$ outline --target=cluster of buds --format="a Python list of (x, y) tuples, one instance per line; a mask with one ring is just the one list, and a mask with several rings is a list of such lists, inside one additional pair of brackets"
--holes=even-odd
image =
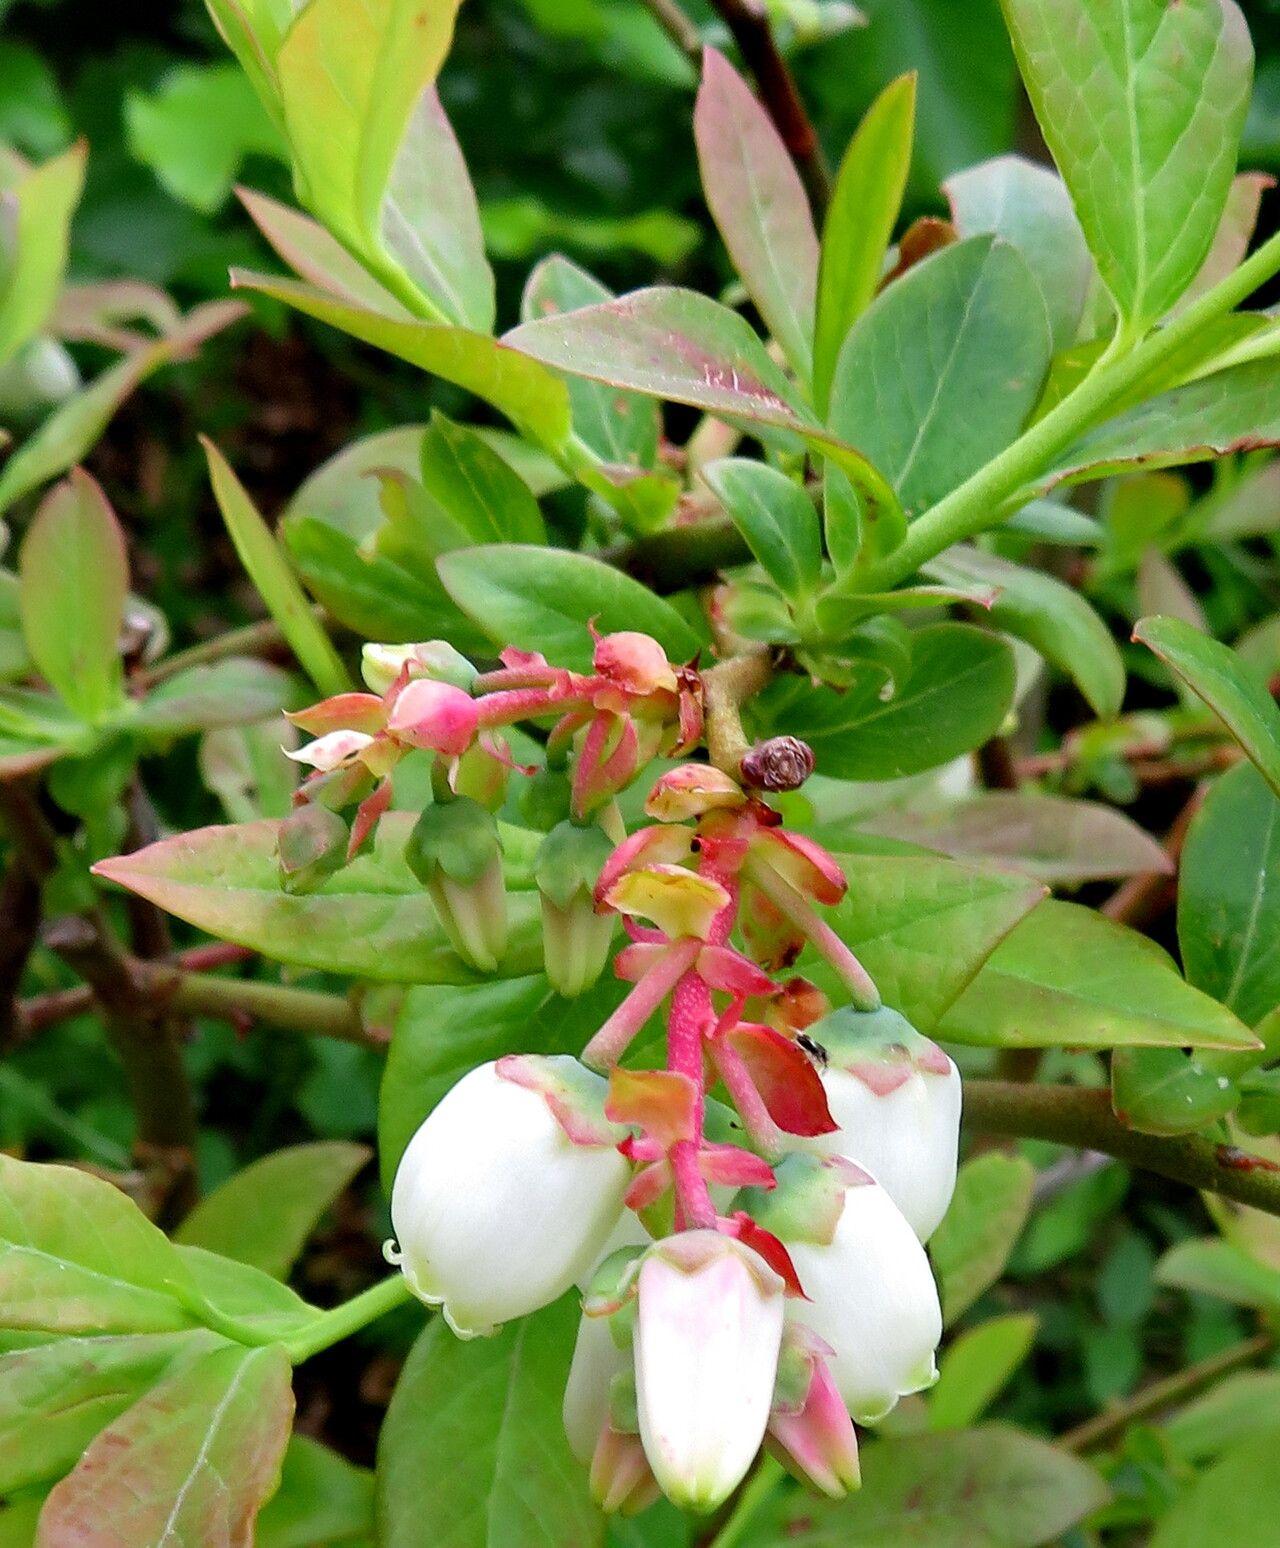
[(368, 691), (338, 694), (289, 717), (315, 739), (289, 756), (312, 769), (296, 795), (296, 810), (281, 826), (278, 848), (281, 883), (291, 893), (318, 887), (371, 843), (379, 822), (392, 803), (394, 770), (410, 753), (430, 754), (433, 797), (406, 844), (405, 861), (427, 890), (454, 949), (472, 968), (493, 972), (505, 951), (507, 931), (500, 830), (494, 816), (506, 798), (507, 778), (516, 765), (502, 731), (523, 721), (546, 726), (546, 769), (540, 772), (563, 788), (565, 822), (549, 836), (535, 873), (543, 901), (549, 977), (564, 994), (581, 993), (605, 966), (612, 926), (593, 915), (593, 886), (608, 847), (598, 824), (615, 798), (655, 756), (685, 754), (701, 739), (703, 728), (701, 678), (692, 667), (673, 665), (657, 642), (642, 633), (594, 635), (593, 670), (583, 675), (550, 665), (542, 656), (505, 650), (498, 670), (484, 674), (445, 642), (365, 646), (362, 665)]
[[(961, 1084), (951, 1059), (891, 1008), (820, 910), (839, 903), (847, 884), (834, 858), (785, 826), (758, 793), (716, 767), (686, 763), (659, 777), (645, 805), (652, 822), (607, 849), (597, 828), (584, 835), (577, 769), (573, 816), (549, 835), (537, 864), (553, 978), (570, 993), (596, 977), (619, 918), (628, 937), (614, 964), (628, 991), (576, 1060), (511, 1056), (465, 1077), (426, 1119), (402, 1159), (391, 1204), (397, 1256), (416, 1291), (466, 1336), (547, 1304), (576, 1284), (587, 1292), (565, 1399), (565, 1429), (605, 1509), (635, 1511), (661, 1493), (688, 1509), (714, 1510), (740, 1483), (763, 1446), (820, 1491), (836, 1497), (858, 1483), (857, 1423), (872, 1423), (933, 1380), (942, 1315), (923, 1242), (947, 1210), (955, 1180)], [(666, 1008), (666, 1067), (640, 1070), (621, 1063), (637, 1033)], [(773, 976), (811, 951), (845, 1003), (836, 1010), (810, 981)], [(589, 721), (577, 721), (586, 789), (610, 758), (587, 752)], [(679, 686), (666, 712), (682, 740)], [(531, 691), (506, 681), (489, 685), (496, 695)]]

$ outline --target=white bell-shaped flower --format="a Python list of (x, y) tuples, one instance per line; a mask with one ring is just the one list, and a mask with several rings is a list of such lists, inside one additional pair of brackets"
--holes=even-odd
[(922, 1242), (929, 1239), (949, 1208), (956, 1180), (963, 1083), (954, 1063), (935, 1043), (917, 1033), (899, 1013), (884, 1007), (876, 1012), (839, 1011), (810, 1027), (807, 1035), (825, 1050), (827, 1061), (822, 1078), (831, 1114), (839, 1130), (806, 1143), (821, 1154), (845, 1156), (870, 1172), (905, 1216)]
[(648, 1250), (639, 1270), (634, 1344), (639, 1430), (646, 1455), (662, 1491), (678, 1506), (704, 1512), (719, 1506), (745, 1476), (762, 1443), (770, 1413), (783, 1326), (783, 1283), (754, 1250), (714, 1230), (696, 1230), (668, 1238)]
[(489, 1333), (502, 1323), (551, 1303), (591, 1269), (617, 1224), (631, 1168), (615, 1148), (616, 1136), (601, 1115), (606, 1084), (570, 1057), (509, 1058), (474, 1069), (444, 1096), (410, 1141), (396, 1174), (390, 1207), (397, 1246), (387, 1254), (401, 1266), (415, 1294), (429, 1305), (439, 1305), (449, 1325), (463, 1337)]
[[(786, 1244), (807, 1299), (793, 1302), (795, 1317), (830, 1347), (829, 1368), (853, 1419), (867, 1424), (883, 1417), (901, 1396), (925, 1389), (936, 1379), (935, 1351), (943, 1330), (939, 1299), (927, 1256), (913, 1229), (885, 1190), (869, 1177), (849, 1182), (829, 1241), (787, 1239)], [(842, 1169), (846, 1163), (834, 1159), (829, 1166)]]

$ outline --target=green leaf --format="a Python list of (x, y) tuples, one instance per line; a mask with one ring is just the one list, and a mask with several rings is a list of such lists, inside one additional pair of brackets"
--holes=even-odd
[(1127, 684), (1124, 663), (1112, 634), (1093, 607), (1074, 589), (1052, 576), (967, 545), (956, 545), (924, 566), (924, 573), (941, 582), (959, 585), (986, 583), (998, 589), (989, 614), (998, 627), (1030, 643), (1047, 661), (1074, 679), (1096, 714), (1105, 720), (1119, 713)]
[(705, 464), (700, 473), (742, 535), (752, 553), (786, 597), (795, 602), (810, 594), (820, 578), (822, 562), (822, 540), (817, 512), (812, 500), (800, 485), (767, 464), (746, 459), (730, 458)]
[(1255, 172), (1238, 173), (1232, 180), (1223, 213), (1208, 253), (1195, 278), (1184, 293), (1175, 311), (1180, 311), (1232, 273), (1244, 259), (1257, 225), (1262, 197), (1273, 184), (1267, 174)]
[(705, 198), (731, 259), (762, 319), (800, 378), (807, 381), (811, 373), (818, 243), (807, 197), (793, 161), (769, 115), (756, 96), (719, 51), (708, 47), (703, 54), (703, 72), (694, 115), (694, 131)]
[(1048, 320), (1040, 290), (1024, 259), (1011, 244), (983, 235), (948, 246), (889, 285), (852, 328), (839, 354), (832, 384), (829, 423), (833, 432), (868, 458), (892, 483), (909, 518), (936, 502), (999, 453), (1018, 435), (1040, 395), (1052, 352)]
[[(397, 1020), (381, 1087), (378, 1128), (379, 1158), (385, 1190), (389, 1192), (399, 1160), (411, 1136), (446, 1092), (470, 1070), (516, 1048), (529, 1053), (580, 1053), (592, 1034), (620, 1002), (620, 988), (607, 977), (585, 994), (567, 1002), (554, 993), (542, 974), (495, 983), (491, 982), (467, 987), (419, 986), (407, 993)], [(450, 1029), (447, 1039), (438, 1034), (442, 1025)]]
[(934, 1430), (960, 1429), (981, 1417), (1031, 1350), (1040, 1323), (1036, 1315), (1023, 1313), (994, 1318), (966, 1331), (949, 1346), (942, 1360), (938, 1382), (927, 1396), (929, 1427)]
[(1215, 784), (1188, 829), (1179, 869), (1178, 928), (1180, 953), (1188, 980), (1225, 1004), (1253, 1027), (1280, 1003), (1280, 802), (1252, 765), (1243, 764), (1227, 772)]
[(1196, 462), (1280, 443), (1280, 389), (1274, 362), (1263, 359), (1229, 367), (1163, 393), (1098, 426), (1067, 449), (1036, 487), (1044, 492), (1061, 484), (1099, 479), (1134, 468), (1150, 469)]
[(219, 62), (212, 64), (178, 64), (166, 73), (153, 93), (131, 90), (124, 99), (124, 122), (129, 152), (152, 169), (167, 192), (205, 214), (215, 213), (226, 202), (239, 169), (247, 155), (286, 158), (287, 146), (242, 69), (236, 64)]
[[(571, 376), (567, 381), (574, 430), (578, 437), (608, 464), (623, 468), (651, 468), (657, 459), (660, 432), (660, 411), (656, 403), (642, 396), (622, 392), (583, 377)], [(562, 256), (552, 254), (530, 272), (522, 300), (521, 314), (523, 322), (561, 314), (613, 299), (613, 293), (591, 275)]]
[(596, 558), (564, 550), (502, 544), (451, 552), (438, 560), (438, 570), (447, 590), (461, 608), (481, 625), (496, 643), (539, 651), (570, 670), (588, 670), (593, 648), (587, 625), (592, 620), (600, 633), (634, 629), (653, 636), (676, 663), (691, 659), (701, 644), (679, 612), (636, 580)]
[(1010, 1426), (992, 1424), (969, 1430), (931, 1433), (877, 1440), (865, 1450), (862, 1488), (843, 1502), (818, 1504), (803, 1496), (791, 1502), (776, 1540), (794, 1548), (1031, 1548), (1057, 1540), (1072, 1526), (1107, 1501), (1108, 1490), (1090, 1465)]
[(815, 404), (825, 414), (836, 361), (849, 330), (872, 302), (883, 274), (885, 258), (904, 195), (911, 158), (916, 100), (916, 77), (913, 72), (890, 83), (872, 103), (847, 148), (837, 176), (823, 230), (819, 268), (813, 368)]
[(64, 282), (71, 217), (82, 192), (87, 148), (81, 140), (59, 156), (24, 174), (6, 194), (6, 247), (10, 247), (0, 291), (0, 364), (6, 361), (43, 328), (54, 307)]
[(279, 5), (276, 0), (209, 0), (208, 9), (219, 34), (235, 56), (273, 120), (284, 132), (275, 63), (283, 36), (293, 14), (291, 7)]
[(11, 456), (0, 474), (0, 514), (9, 509), (18, 499), (69, 469), (91, 450), (119, 406), (140, 383), (164, 365), (192, 354), (202, 342), (243, 315), (243, 306), (233, 302), (212, 302), (195, 308), (178, 327), (156, 343), (131, 352), (81, 390), (64, 400)]
[(1232, 1111), (1240, 1098), (1233, 1081), (1182, 1050), (1170, 1048), (1117, 1048), (1111, 1062), (1112, 1108), (1125, 1126), (1147, 1133), (1165, 1136), (1196, 1132)]
[(1280, 1427), (1274, 1427), (1235, 1446), (1195, 1480), (1159, 1521), (1150, 1541), (1150, 1548), (1202, 1548), (1209, 1542), (1263, 1544), (1274, 1531), (1280, 1511), (1280, 1475), (1275, 1466), (1276, 1447), (1280, 1444)]
[(254, 1540), (255, 1548), (358, 1548), (374, 1539), (374, 1475), (305, 1435), (293, 1435), (285, 1452), (279, 1488), (264, 1506), (257, 1520)]
[[(577, 1298), (568, 1297), (539, 1313), (507, 1325), (494, 1338), (459, 1341), (438, 1317), (420, 1335), (402, 1372), (380, 1436), (377, 1475), (377, 1516), (381, 1548), (497, 1548), (597, 1548), (603, 1541), (604, 1519), (589, 1499), (586, 1471), (571, 1457), (560, 1411), (578, 1319)], [(423, 1489), (423, 1458), (431, 1460), (432, 1488)]]
[(212, 442), (202, 437), (214, 494), (240, 560), (299, 661), (323, 696), (341, 693), (350, 686), (350, 679), (326, 632), (318, 621), (281, 547), (226, 460)]
[(305, 201), (328, 228), (356, 252), (376, 252), (384, 198), (414, 109), (439, 70), (451, 43), (457, 0), (371, 0), (312, 0), (285, 34), (276, 62), (283, 112), (298, 179)]
[(1275, 793), (1280, 796), (1280, 711), (1263, 682), (1225, 645), (1200, 633), (1180, 619), (1154, 617), (1139, 620), (1134, 630), (1134, 639), (1149, 646), (1209, 707), (1248, 756)]
[(305, 1242), (328, 1209), (370, 1158), (367, 1147), (342, 1141), (320, 1141), (281, 1149), (250, 1164), (201, 1200), (180, 1225), (174, 1239), (185, 1244), (193, 1244), (253, 1266), (282, 1280), (287, 1277)]
[(887, 483), (861, 453), (820, 427), (748, 323), (739, 314), (694, 291), (657, 286), (569, 313), (526, 323), (504, 336), (503, 343), (546, 365), (618, 387), (685, 404), (718, 416), (791, 431), (842, 467), (877, 514), (895, 510), (896, 501)]
[(492, 404), (530, 438), (545, 448), (558, 450), (566, 443), (570, 428), (569, 398), (564, 384), (534, 360), (502, 341), (459, 327), (390, 318), (364, 306), (345, 302), (301, 282), (258, 275), (236, 269), (231, 272), (232, 287), (258, 291), (461, 387)]
[(1137, 334), (1168, 311), (1194, 278), (1208, 252), (1227, 199), (1250, 93), (1252, 52), (1247, 28), (1234, 0), (1125, 0), (1002, 0), (1024, 82), (1049, 147), (1067, 183), (1099, 270), (1131, 332)]
[(956, 1187), (948, 1212), (930, 1241), (930, 1253), (938, 1280), (946, 1325), (953, 1325), (1001, 1275), (1028, 1218), (1036, 1173), (1026, 1158), (991, 1151), (967, 1160), (959, 1170)]
[(938, 1035), (968, 1044), (1010, 1047), (1104, 1047), (1130, 1045), (1245, 1049), (1257, 1045), (1251, 1033), (1230, 1011), (1184, 981), (1167, 954), (1151, 940), (1085, 907), (1047, 899), (1013, 930), (940, 1022)]
[[(850, 885), (846, 898), (827, 915), (835, 931), (859, 956), (882, 990), (885, 998), (924, 1031), (931, 1031), (1008, 933), (1044, 897), (1044, 888), (1017, 876), (973, 869), (930, 856), (841, 853), (836, 856)], [(806, 957), (806, 972), (824, 979), (825, 968)]]
[(64, 1338), (0, 1355), (0, 1495), (59, 1479), (71, 1470), (96, 1434), (116, 1419), (167, 1370), (178, 1354), (212, 1343), (212, 1335), (195, 1332)]
[(1011, 705), (1014, 686), (1013, 655), (1000, 637), (972, 626), (951, 623), (927, 626), (913, 633), (910, 666), (888, 697), (882, 697), (883, 675), (868, 673), (846, 691), (811, 687), (795, 678), (764, 695), (759, 705), (777, 729), (801, 738), (812, 746), (820, 773), (842, 779), (886, 780), (937, 767), (983, 743), (1000, 728)]
[(285, 756), (284, 745), (297, 739), (281, 735), (280, 721), (274, 716), (268, 721), (237, 727), (224, 727), (203, 736), (198, 749), (200, 775), (206, 787), (220, 801), (229, 822), (246, 822), (262, 817), (284, 818), (291, 811), (293, 795), (299, 783), (300, 767)]
[(236, 1324), (236, 1337), (242, 1328), (250, 1330), (245, 1342), (264, 1342), (288, 1339), (311, 1326), (322, 1314), (287, 1286), (257, 1268), (195, 1245), (179, 1245), (178, 1251), (197, 1286), (206, 1310), (206, 1320), (216, 1326), (221, 1318)]
[(1221, 1238), (1213, 1237), (1180, 1242), (1162, 1257), (1155, 1273), (1157, 1283), (1225, 1300), (1237, 1305), (1260, 1309), (1273, 1316), (1280, 1313), (1280, 1271), (1251, 1256), (1240, 1247)]
[[(495, 317), (494, 277), (486, 258), (479, 209), (463, 156), (434, 87), (423, 91), (407, 122), (381, 201), (378, 229), (382, 250), (395, 261), (441, 320), (486, 333), (492, 330)], [(432, 12), (433, 20), (446, 9), (437, 3)]]
[(538, 505), (525, 482), (478, 433), (434, 411), (428, 428), (421, 441), (420, 466), (423, 488), (460, 530), (462, 542), (545, 544), (548, 536)]
[(1195, 1462), (1202, 1462), (1216, 1457), (1240, 1440), (1280, 1425), (1280, 1370), (1238, 1372), (1219, 1382), (1205, 1393), (1171, 1415), (1162, 1426), (1163, 1435), (1178, 1457)]
[[(453, 953), (422, 886), (404, 861), (404, 848), (415, 814), (392, 812), (382, 819), (372, 848), (311, 893), (294, 896), (280, 890), (276, 820), (200, 829), (97, 864), (96, 873), (133, 891), (201, 929), (287, 963), (390, 982), (472, 982), (475, 976)], [(536, 896), (513, 892), (507, 901), (511, 940), (504, 972), (530, 972), (540, 967), (540, 921)], [(529, 858), (522, 857), (526, 885)]]
[(436, 575), (426, 576), (408, 569), (380, 552), (368, 555), (341, 530), (300, 514), (291, 516), (282, 529), (285, 543), (307, 586), (334, 617), (363, 637), (393, 644), (443, 638), (465, 653), (481, 652), (492, 645), (486, 634), (455, 605)]
[(196, 1320), (184, 1307), (198, 1301), (198, 1293), (177, 1249), (142, 1214), (135, 1204), (111, 1184), (75, 1169), (18, 1162), (0, 1153), (0, 1327), (74, 1334), (166, 1332), (191, 1328)]
[(50, 1494), (41, 1513), (36, 1548), (61, 1548), (83, 1539), (87, 1524), (96, 1548), (158, 1548), (170, 1544), (200, 1544), (202, 1548), (239, 1548), (253, 1540), (253, 1519), (278, 1480), (293, 1409), (289, 1361), (283, 1349), (226, 1346), (184, 1363), (98, 1436), (75, 1469)]
[(1022, 791), (990, 791), (955, 799), (896, 805), (872, 812), (861, 821), (862, 830), (906, 841), (976, 864), (986, 862), (1020, 871), (1052, 886), (1071, 886), (1093, 880), (1118, 879), (1133, 875), (1170, 873), (1173, 867), (1165, 851), (1126, 815), (1100, 803)]
[(112, 715), (123, 703), (124, 691), (119, 642), (129, 585), (128, 564), (123, 533), (99, 485), (81, 469), (47, 495), (23, 541), (19, 559), (19, 601), (23, 631), (33, 662), (67, 705), (86, 721), (97, 724)]
[(165, 738), (206, 730), (252, 724), (276, 716), (296, 703), (296, 680), (283, 670), (254, 658), (229, 657), (219, 662), (187, 668), (168, 677), (139, 702), (132, 719), (133, 725), (153, 735)]
[(944, 185), (954, 224), (963, 238), (990, 232), (1011, 244), (1021, 253), (1037, 282), (1048, 312), (1054, 352), (1064, 350), (1074, 342), (1095, 268), (1068, 193), (1061, 179), (1051, 170), (1013, 154), (990, 160), (951, 176)]

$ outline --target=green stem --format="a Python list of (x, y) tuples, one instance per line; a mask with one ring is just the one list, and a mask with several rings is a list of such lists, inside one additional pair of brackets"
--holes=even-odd
[(1021, 488), (1046, 470), (1056, 456), (1108, 412), (1121, 397), (1197, 335), (1207, 325), (1234, 308), (1280, 269), (1280, 237), (1279, 233), (1268, 240), (1234, 272), (1187, 307), (1185, 311), (1135, 347), (1120, 345), (1109, 350), (1076, 389), (1000, 454), (912, 524), (902, 544), (873, 569), (865, 581), (868, 591), (897, 585), (946, 548), (993, 526), (997, 514)]
[(711, 1541), (707, 1548), (731, 1548), (740, 1543), (756, 1517), (766, 1504), (785, 1475), (783, 1467), (773, 1457), (766, 1455), (761, 1461), (756, 1471), (744, 1486), (727, 1520)]
[(298, 1364), (355, 1333), (411, 1298), (412, 1293), (405, 1275), (396, 1273), (327, 1312), (301, 1332), (283, 1341), (293, 1363)]
[(344, 1040), (364, 1046), (385, 1048), (387, 1036), (365, 1026), (359, 1012), (348, 998), (330, 993), (255, 980), (188, 972), (159, 964), (135, 964), (141, 982), (148, 994), (173, 1011), (238, 1020), (246, 1018), (282, 1029)]

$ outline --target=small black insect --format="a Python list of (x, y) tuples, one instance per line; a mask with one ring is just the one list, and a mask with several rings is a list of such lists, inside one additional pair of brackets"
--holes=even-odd
[(824, 1068), (828, 1065), (829, 1059), (828, 1053), (825, 1047), (805, 1033), (799, 1033), (796, 1039), (798, 1045), (802, 1048), (820, 1065)]

